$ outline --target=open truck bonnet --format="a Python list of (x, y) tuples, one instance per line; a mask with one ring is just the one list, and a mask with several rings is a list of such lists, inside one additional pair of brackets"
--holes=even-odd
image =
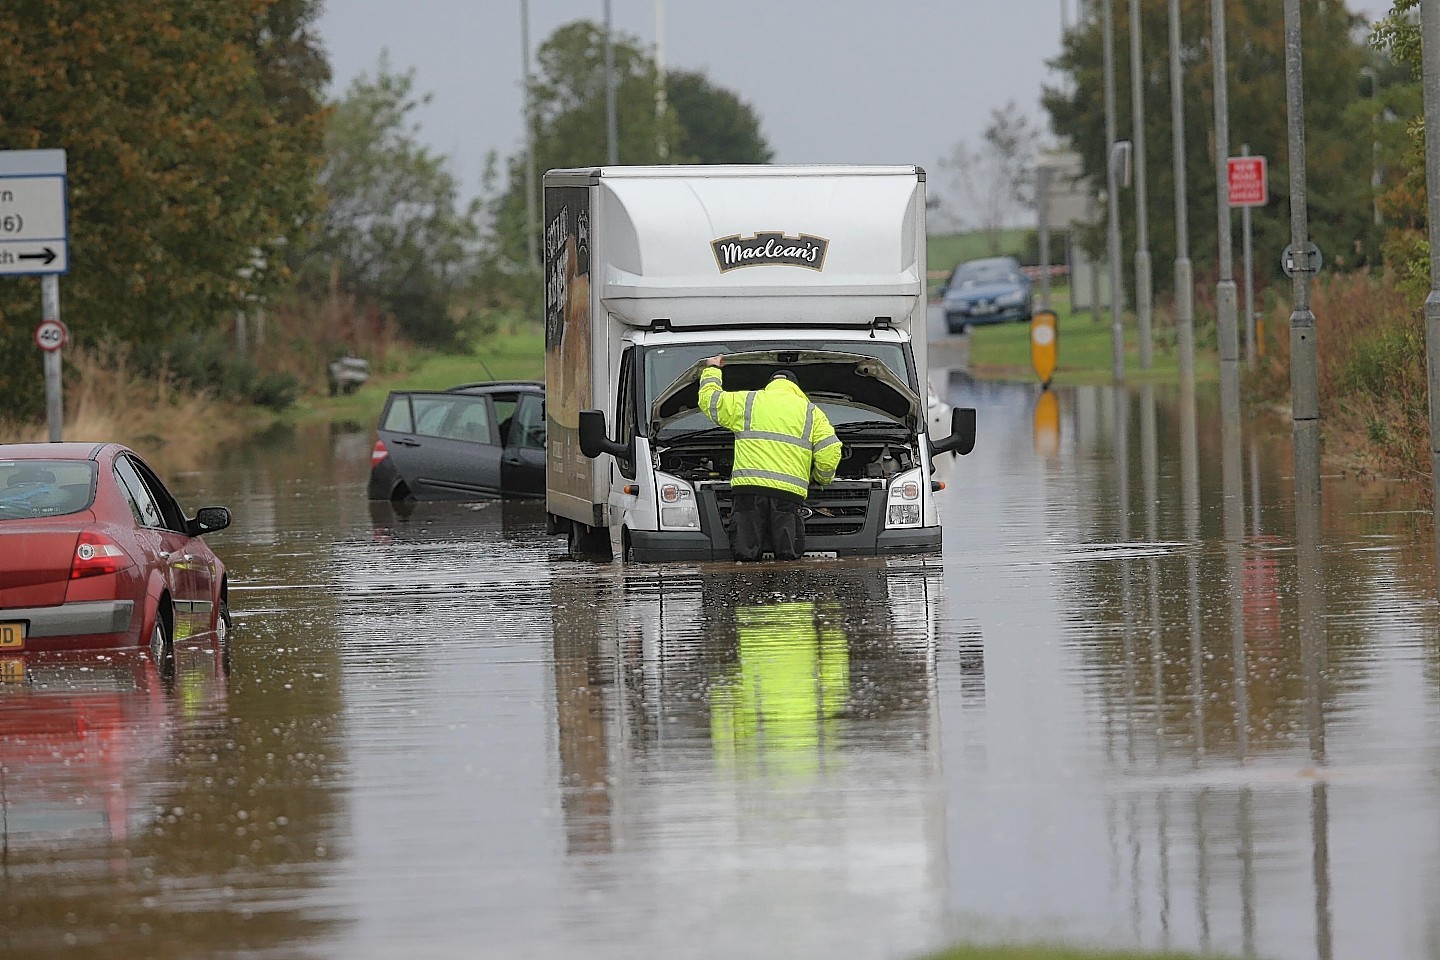
[[(725, 357), (723, 369), (725, 390), (762, 390), (776, 371), (786, 369), (795, 373), (802, 389), (813, 403), (838, 403), (876, 413), (913, 428), (921, 416), (922, 400), (882, 362), (872, 357), (834, 351), (785, 349), (733, 354)], [(655, 399), (651, 412), (652, 426), (657, 432), (667, 424), (698, 411), (699, 378), (706, 362), (702, 360), (693, 364), (668, 388)]]

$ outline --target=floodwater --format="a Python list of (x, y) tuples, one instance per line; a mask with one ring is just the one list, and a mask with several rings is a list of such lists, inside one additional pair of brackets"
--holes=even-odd
[(1030, 384), (974, 384), (958, 372), (940, 381), (952, 402), (979, 406), (979, 445), (948, 468), (942, 556), (785, 564), (592, 565), (568, 561), (535, 504), (424, 506), (405, 517), (364, 500), (370, 434), (365, 429), (279, 433), (173, 482), (185, 505), (229, 504), (236, 524), (210, 540), (230, 565), (237, 631), (229, 674), (209, 650), (184, 653), (174, 688), (156, 683), (144, 657), (27, 664), (28, 681), (0, 684), (0, 955), (17, 957), (474, 958), (744, 957), (905, 958), (956, 941), (1042, 940), (1289, 958), (1440, 957), (1440, 667), (1432, 523), (1412, 486), (1325, 476), (1317, 551), (1298, 549), (1287, 427), (1247, 422), (1242, 436), (1222, 444), (1213, 394), (1201, 394), (1193, 432), (1173, 390), (1060, 389), (1045, 402)]

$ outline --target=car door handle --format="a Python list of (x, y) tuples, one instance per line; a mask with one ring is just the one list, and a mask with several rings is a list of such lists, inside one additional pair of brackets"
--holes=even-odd
[(421, 445), (419, 441), (407, 438), (398, 438), (393, 442), (399, 445), (410, 447), (416, 447)]

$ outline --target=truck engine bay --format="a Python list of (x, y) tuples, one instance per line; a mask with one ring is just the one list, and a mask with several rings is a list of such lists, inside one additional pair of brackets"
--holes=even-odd
[[(892, 429), (880, 429), (874, 426), (848, 430), (842, 425), (835, 429), (842, 442), (842, 457), (836, 471), (836, 480), (859, 480), (882, 481), (918, 465), (919, 459), (914, 443), (906, 441), (905, 430), (898, 424)], [(728, 429), (716, 428), (667, 441), (662, 438), (655, 447), (659, 470), (690, 482), (728, 480), (733, 464), (734, 437)]]

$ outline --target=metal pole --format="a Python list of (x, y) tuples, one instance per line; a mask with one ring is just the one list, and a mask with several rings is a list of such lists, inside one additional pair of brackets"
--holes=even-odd
[(1228, 105), (1224, 0), (1212, 0), (1212, 39), (1218, 239), (1218, 255), (1219, 277), (1216, 288), (1218, 348), (1220, 372), (1222, 418), (1234, 417), (1237, 423), (1240, 415), (1236, 286), (1233, 279), (1233, 243), (1228, 191), (1227, 162), (1229, 156)]
[(537, 214), (535, 136), (530, 66), (529, 10), (528, 0), (521, 0), (521, 35), (522, 43), (523, 109), (525, 128), (525, 154), (526, 223), (527, 227), (526, 244), (529, 263), (534, 268), (539, 268), (538, 221)]
[[(1242, 271), (1244, 282), (1245, 318), (1245, 340), (1247, 369), (1254, 369), (1257, 355), (1253, 289), (1254, 281), (1252, 227), (1252, 209), (1247, 205), (1241, 209), (1242, 231)], [(1249, 145), (1245, 143), (1242, 147), (1242, 156), (1249, 156)]]
[[(61, 349), (44, 351), (43, 363), (45, 382), (46, 408), (49, 442), (61, 442), (63, 434), (63, 394)], [(49, 274), (43, 276), (41, 283), (42, 307), (42, 319), (60, 321), (59, 285), (58, 276)]]
[(616, 119), (616, 88), (612, 31), (611, 0), (604, 0), (604, 56), (607, 162), (611, 166), (618, 164), (617, 124)]
[[(1424, 107), (1425, 114), (1428, 209), (1428, 231), (1431, 260), (1431, 290), (1425, 301), (1429, 411), (1432, 458), (1432, 491), (1435, 503), (1440, 505), (1440, 352), (1440, 283), (1440, 137), (1434, 134), (1440, 130), (1440, 0), (1422, 0), (1421, 7)], [(1440, 524), (1435, 524), (1437, 546), (1440, 546)], [(1437, 549), (1437, 562), (1440, 562), (1440, 549)]]
[(664, 56), (664, 0), (655, 0), (655, 54), (656, 76), (655, 105), (657, 159), (662, 162), (668, 160), (669, 154), (664, 125), (667, 103), (666, 76)]
[(1183, 73), (1180, 55), (1181, 45), (1180, 0), (1169, 0), (1169, 24), (1173, 171), (1175, 189), (1175, 215), (1176, 237), (1175, 283), (1177, 342), (1179, 371), (1182, 389), (1188, 388), (1193, 394), (1194, 384), (1193, 272), (1188, 245), (1188, 199), (1184, 120)]
[(1308, 222), (1305, 167), (1305, 140), (1300, 8), (1300, 0), (1285, 0), (1285, 41), (1288, 118), (1288, 146), (1291, 234), (1294, 268), (1292, 276), (1293, 309), (1290, 320), (1291, 377), (1296, 497), (1319, 496), (1320, 482), (1318, 383), (1314, 316), (1310, 309), (1309, 296), (1310, 276), (1314, 269), (1308, 254)]
[(1121, 267), (1119, 209), (1117, 174), (1113, 160), (1113, 149), (1117, 139), (1116, 121), (1114, 59), (1113, 0), (1103, 0), (1103, 36), (1104, 94), (1106, 129), (1106, 151), (1108, 222), (1107, 257), (1109, 261), (1112, 347), (1112, 370), (1114, 383), (1124, 382), (1124, 344), (1121, 314)]
[(1373, 67), (1366, 65), (1359, 72), (1370, 80), (1371, 122), (1372, 142), (1371, 146), (1372, 160), (1371, 180), (1372, 210), (1372, 222), (1377, 227), (1384, 225), (1380, 209), (1379, 199), (1382, 177), (1380, 162), (1379, 124), (1381, 108), (1378, 99), (1378, 74)]
[(1134, 156), (1136, 240), (1135, 267), (1137, 335), (1139, 342), (1139, 361), (1142, 369), (1150, 369), (1153, 362), (1152, 312), (1153, 290), (1148, 233), (1148, 202), (1146, 164), (1144, 88), (1144, 72), (1141, 54), (1140, 0), (1130, 0), (1130, 44), (1132, 95), (1132, 136)]
[(1040, 257), (1041, 287), (1041, 296), (1040, 309), (1049, 311), (1051, 300), (1049, 232), (1048, 228), (1049, 206), (1049, 186), (1052, 169), (1041, 164), (1036, 170), (1037, 192), (1038, 236)]

